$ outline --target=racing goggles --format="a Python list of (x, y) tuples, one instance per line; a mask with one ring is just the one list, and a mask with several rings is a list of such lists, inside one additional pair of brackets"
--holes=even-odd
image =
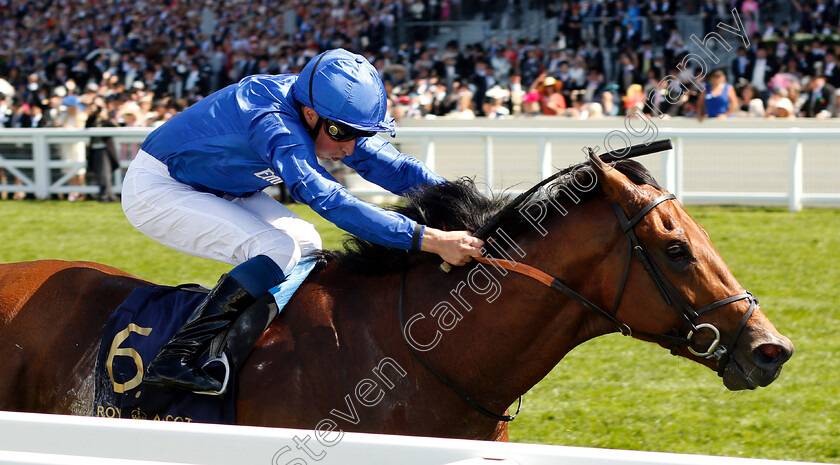
[(370, 131), (362, 131), (351, 127), (342, 123), (328, 119), (324, 119), (324, 127), (327, 134), (331, 139), (337, 142), (343, 142), (352, 140), (361, 137), (371, 137), (377, 133)]

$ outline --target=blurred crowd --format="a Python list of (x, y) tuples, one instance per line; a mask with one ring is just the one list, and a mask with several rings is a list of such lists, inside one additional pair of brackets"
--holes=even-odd
[[(776, 21), (782, 1), (764, 0), (683, 2), (678, 5), (665, 0), (643, 1), (608, 1), (550, 2), (545, 8), (545, 16), (558, 19), (557, 37), (551, 42), (491, 39), (485, 44), (448, 43), (442, 51), (434, 44), (415, 43), (407, 59), (399, 59), (382, 67), (384, 81), (390, 85), (396, 118), (501, 118), (542, 115), (585, 119), (622, 115), (637, 111), (669, 117), (709, 118), (752, 117), (763, 118), (838, 117), (840, 77), (836, 56), (840, 50), (840, 0), (791, 1), (788, 20)], [(693, 16), (704, 24), (696, 41), (718, 46), (708, 51), (718, 59), (717, 63), (679, 27), (677, 19)], [(743, 37), (720, 28), (719, 23), (738, 26), (732, 11), (736, 10)], [(705, 59), (702, 65), (696, 60), (684, 61), (690, 53)], [(490, 9), (512, 14), (510, 9), (496, 4)], [(721, 40), (705, 38), (714, 31)]]
[[(389, 94), (390, 108), (394, 118), (505, 118), (544, 115), (584, 118), (624, 115), (638, 108), (647, 113), (703, 118), (736, 116), (785, 118), (838, 116), (840, 73), (836, 66), (840, 35), (840, 0), (793, 0), (789, 21), (775, 21), (776, 0), (630, 1), (595, 0), (551, 2), (536, 0), (474, 0), (476, 15), (512, 27), (520, 27), (526, 10), (557, 20), (557, 34), (550, 42), (493, 38), (484, 43), (434, 42), (426, 29), (421, 39), (402, 42), (398, 26), (408, 21), (453, 21), (466, 19), (463, 0), (289, 0), (280, 3), (263, 0), (224, 2), (117, 0), (0, 0), (0, 127), (80, 127), (100, 125), (156, 126), (211, 92), (253, 73), (294, 73), (320, 51), (340, 46), (365, 55), (380, 71)], [(717, 23), (733, 24), (732, 8), (737, 8), (750, 44), (734, 34), (722, 33), (732, 50), (716, 49), (725, 59), (706, 70), (678, 66), (687, 54), (700, 52), (678, 27), (680, 15), (701, 18), (705, 32), (719, 31)]]

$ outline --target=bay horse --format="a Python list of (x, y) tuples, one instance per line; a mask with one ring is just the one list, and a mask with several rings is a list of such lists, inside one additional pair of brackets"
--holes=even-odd
[[(317, 258), (320, 264), (260, 339), (240, 370), (236, 401), (239, 424), (312, 429), (323, 446), (335, 444), (342, 430), (490, 440), (507, 440), (507, 408), (540, 380), (574, 347), (595, 337), (616, 332), (658, 344), (717, 372), (731, 391), (770, 385), (793, 352), (792, 342), (778, 332), (758, 306), (758, 300), (742, 288), (714, 248), (707, 234), (637, 161), (625, 160), (609, 166), (593, 155), (585, 169), (574, 170), (545, 187), (518, 208), (496, 219), (481, 260), (443, 274), (435, 255), (392, 250), (350, 237), (344, 251), (323, 251)], [(106, 265), (84, 262), (38, 261), (0, 265), (0, 409), (63, 414), (91, 414), (94, 359), (108, 315), (133, 289), (150, 283)], [(398, 210), (422, 223), (440, 228), (478, 230), (506, 205), (505, 199), (484, 197), (469, 179), (461, 179), (414, 193)]]

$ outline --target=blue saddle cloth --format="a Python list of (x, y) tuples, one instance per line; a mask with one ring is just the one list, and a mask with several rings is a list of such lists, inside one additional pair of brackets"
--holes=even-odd
[[(235, 408), (236, 368), (234, 363), (230, 364), (230, 380), (227, 394), (222, 397), (197, 394), (179, 390), (159, 391), (148, 389), (141, 383), (146, 366), (157, 354), (159, 350), (187, 320), (206, 295), (206, 291), (187, 290), (177, 287), (152, 285), (134, 290), (109, 318), (101, 342), (95, 369), (95, 395), (93, 416), (148, 419), (154, 420), (232, 424), (236, 422)], [(295, 268), (286, 281), (270, 290), (278, 309), (282, 309), (314, 268), (315, 261), (303, 261)], [(208, 367), (209, 372), (221, 379), (224, 369), (219, 363)]]
[(114, 312), (107, 323), (96, 362), (94, 416), (177, 421), (235, 424), (235, 383), (230, 384), (227, 395), (223, 397), (195, 394), (181, 390), (161, 391), (146, 388), (141, 382), (145, 368), (162, 347), (187, 320), (207, 294), (166, 286), (149, 286), (136, 289), (129, 296)]

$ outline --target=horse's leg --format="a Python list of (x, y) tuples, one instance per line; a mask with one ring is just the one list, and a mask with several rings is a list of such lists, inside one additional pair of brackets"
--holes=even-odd
[(101, 333), (111, 312), (142, 281), (118, 275), (118, 270), (91, 268), (92, 264), (61, 262), (34, 262), (0, 266), (0, 354), (0, 409), (49, 413), (88, 414), (92, 408), (93, 392), (93, 371)]

